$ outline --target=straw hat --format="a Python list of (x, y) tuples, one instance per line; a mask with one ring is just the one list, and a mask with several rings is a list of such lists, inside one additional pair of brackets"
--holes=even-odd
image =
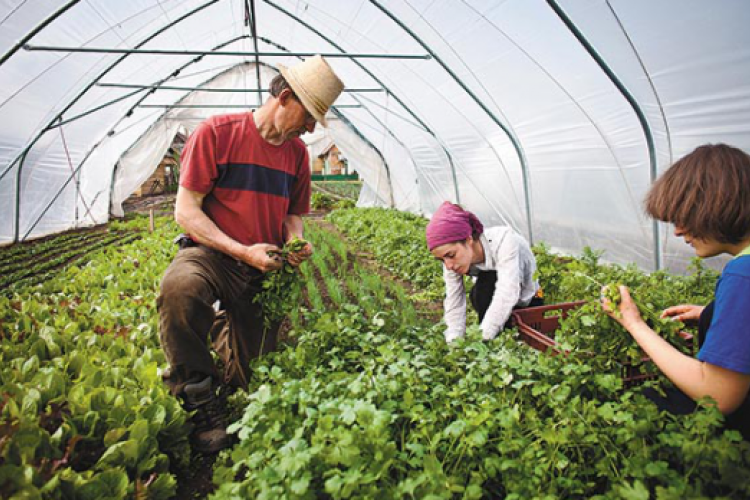
[(333, 71), (327, 62), (318, 54), (292, 67), (287, 67), (281, 64), (278, 65), (279, 70), (303, 105), (316, 121), (327, 127), (325, 116), (329, 108), (337, 98), (344, 88), (344, 84)]

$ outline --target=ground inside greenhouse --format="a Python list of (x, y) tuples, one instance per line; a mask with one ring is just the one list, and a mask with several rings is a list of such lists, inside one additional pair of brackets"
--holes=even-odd
[[(114, 230), (108, 224), (76, 229), (63, 233), (69, 236), (70, 245), (63, 245), (50, 241), (61, 236), (58, 234), (20, 244), (32, 247), (36, 265), (13, 276), (28, 280), (43, 279), (44, 275), (72, 264), (83, 264), (92, 245), (106, 246), (122, 244), (140, 237), (138, 230)], [(356, 268), (364, 268), (380, 277), (384, 281), (400, 285), (409, 297), (423, 291), (417, 289), (409, 282), (400, 279), (379, 265), (372, 252), (359, 248), (351, 242), (332, 224), (324, 219), (328, 212), (317, 210), (305, 216), (305, 225), (313, 225), (335, 235), (337, 239), (348, 242), (347, 270), (339, 274), (345, 276), (356, 274)], [(214, 492), (213, 477), (213, 468), (216, 457), (193, 454), (186, 470), (172, 470), (177, 480), (177, 498), (202, 499)], [(161, 216), (171, 216), (174, 211), (175, 194), (162, 194), (129, 199), (123, 206), (127, 218), (135, 214)], [(427, 321), (438, 323), (442, 314), (442, 301), (420, 302), (417, 308), (418, 314)], [(316, 267), (314, 275), (317, 290), (326, 309), (333, 309), (337, 307), (329, 296), (325, 278)], [(292, 341), (289, 335), (291, 324), (287, 319), (282, 325), (279, 334), (280, 341)], [(311, 302), (304, 290), (301, 306), (312, 310)], [(0, 290), (4, 282), (0, 280)]]
[[(207, 497), (214, 491), (213, 476), (213, 467), (217, 455), (207, 456), (193, 453), (187, 470), (173, 471), (176, 476), (178, 486), (176, 498), (202, 499)], [(157, 215), (167, 215), (173, 212), (174, 200), (174, 194), (165, 194), (129, 200), (124, 206), (126, 213), (148, 214), (152, 211)], [(414, 288), (411, 283), (400, 279), (385, 269), (378, 265), (372, 253), (357, 248), (349, 257), (349, 266), (353, 268), (353, 261), (380, 275), (382, 279), (395, 282), (403, 287), (410, 296), (422, 291)], [(305, 217), (305, 224), (315, 224), (321, 228), (336, 235), (342, 240), (346, 240), (345, 236), (339, 232), (335, 226), (325, 220), (326, 211), (314, 211)], [(422, 303), (418, 309), (422, 317), (438, 322), (442, 314), (442, 301), (437, 301)], [(316, 272), (315, 279), (324, 304), (328, 307), (335, 307), (328, 294), (323, 277)], [(288, 340), (289, 322), (283, 323), (279, 334), (280, 340)], [(309, 298), (303, 297), (305, 305), (310, 306)], [(350, 244), (350, 249), (354, 249), (354, 245)]]
[[(71, 236), (70, 241), (74, 242), (69, 248), (50, 242), (61, 235), (59, 234), (23, 243), (34, 248), (35, 267), (25, 270), (22, 279), (35, 280), (34, 274), (39, 274), (38, 278), (43, 279), (45, 273), (53, 272), (70, 264), (80, 264), (84, 262), (86, 254), (94, 244), (104, 246), (121, 244), (140, 237), (137, 230), (113, 231), (108, 224), (91, 227), (74, 229), (65, 233)], [(415, 295), (422, 291), (417, 289), (409, 282), (400, 279), (379, 265), (371, 252), (359, 248), (351, 242), (332, 224), (325, 220), (326, 211), (314, 211), (305, 217), (306, 225), (314, 225), (335, 235), (338, 239), (348, 242), (349, 255), (346, 260), (347, 268), (342, 275), (356, 274), (355, 265), (380, 276), (382, 280), (397, 284), (404, 288), (407, 295)], [(188, 498), (193, 499), (206, 498), (214, 489), (213, 480), (213, 465), (217, 457), (192, 454), (188, 468), (184, 470), (173, 470), (178, 484), (176, 498)], [(135, 214), (161, 216), (171, 216), (174, 211), (175, 194), (162, 194), (129, 199), (123, 206), (127, 217)], [(442, 301), (420, 302), (417, 311), (423, 319), (437, 323), (442, 316)], [(324, 306), (328, 309), (336, 308), (328, 293), (325, 278), (316, 267), (314, 278)], [(289, 341), (290, 322), (286, 320), (282, 325), (279, 335), (280, 341)], [(312, 310), (311, 303), (304, 290), (302, 306)], [(0, 290), (4, 282), (0, 280)]]

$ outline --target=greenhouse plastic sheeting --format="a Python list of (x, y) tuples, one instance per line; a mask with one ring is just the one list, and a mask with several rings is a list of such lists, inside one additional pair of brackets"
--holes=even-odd
[[(169, 90), (157, 86), (250, 90), (266, 87), (278, 63), (292, 65), (309, 53), (376, 55), (380, 57), (327, 57), (350, 90), (337, 101), (328, 135), (356, 167), (365, 184), (358, 204), (393, 207), (429, 216), (443, 200), (459, 201), (488, 224), (510, 224), (529, 239), (575, 254), (586, 245), (605, 250), (606, 260), (637, 263), (644, 268), (683, 269), (692, 252), (670, 234), (671, 229), (646, 218), (641, 201), (655, 175), (700, 144), (725, 142), (750, 152), (750, 7), (745, 0), (644, 0), (368, 1), (228, 0), (38, 1), (11, 0), (0, 7), (0, 244), (33, 238), (70, 228), (106, 222), (112, 213), (121, 214), (121, 203), (154, 170), (180, 126), (188, 131), (209, 114), (244, 111), (210, 106), (256, 106), (267, 93)], [(79, 47), (105, 49), (160, 49), (170, 54), (66, 51)], [(185, 51), (241, 52), (245, 55), (202, 55)], [(153, 86), (147, 89), (110, 84)], [(430, 56), (418, 60), (403, 55)]]

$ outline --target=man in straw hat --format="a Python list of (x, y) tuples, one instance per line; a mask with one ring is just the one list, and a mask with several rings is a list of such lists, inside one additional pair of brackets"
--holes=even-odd
[[(278, 325), (264, 330), (261, 305), (252, 300), (261, 290), (264, 273), (282, 268), (279, 249), (292, 238), (303, 236), (302, 215), (309, 211), (311, 187), (308, 152), (299, 136), (314, 129), (318, 121), (326, 127), (325, 114), (344, 88), (343, 84), (322, 56), (316, 56), (290, 68), (279, 65), (280, 73), (270, 83), (270, 97), (257, 111), (210, 117), (193, 132), (183, 151), (180, 182), (176, 200), (175, 218), (187, 233), (179, 238), (180, 250), (164, 275), (157, 304), (160, 316), (160, 341), (170, 366), (163, 377), (173, 394), (182, 398), (187, 410), (194, 410), (192, 442), (196, 451), (213, 454), (230, 444), (216, 390), (222, 383), (234, 387), (247, 386), (249, 360), (276, 348)], [(295, 267), (311, 256), (312, 248), (309, 244), (303, 250), (289, 255), (288, 262)], [(207, 345), (208, 336), (224, 364), (223, 377), (219, 374)]]

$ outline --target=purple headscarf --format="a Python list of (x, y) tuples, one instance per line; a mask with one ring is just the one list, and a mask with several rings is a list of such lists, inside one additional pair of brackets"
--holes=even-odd
[(445, 244), (463, 240), (470, 236), (483, 233), (483, 225), (473, 213), (464, 210), (459, 206), (446, 201), (439, 208), (435, 213), (426, 228), (426, 237), (428, 246), (430, 251), (439, 246)]

